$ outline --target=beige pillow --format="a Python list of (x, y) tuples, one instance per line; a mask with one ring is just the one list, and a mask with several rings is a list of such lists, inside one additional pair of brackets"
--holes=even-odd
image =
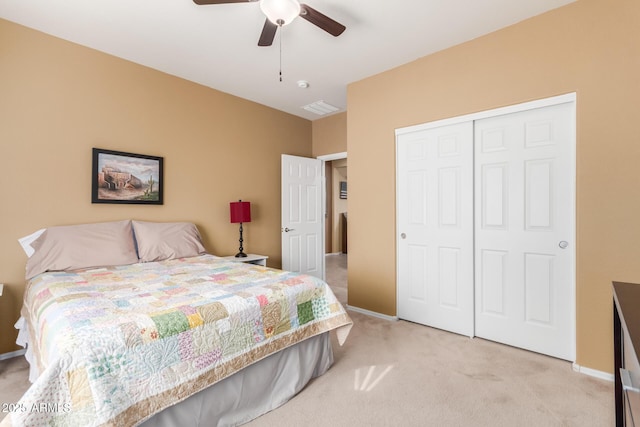
[(133, 264), (138, 262), (135, 248), (130, 220), (112, 222), (52, 227), (47, 228), (31, 245), (34, 250), (33, 255), (28, 259), (26, 267), (26, 274), (27, 280), (46, 271), (62, 271), (104, 266)]
[(178, 222), (161, 223), (137, 221), (132, 221), (138, 252), (138, 256), (141, 262), (148, 262), (187, 257), (191, 257), (206, 253), (200, 234), (196, 226), (192, 223)]

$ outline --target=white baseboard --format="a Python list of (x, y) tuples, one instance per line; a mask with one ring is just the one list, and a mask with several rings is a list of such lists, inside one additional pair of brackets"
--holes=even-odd
[(16, 357), (22, 356), (26, 353), (26, 349), (21, 349), (16, 351), (0, 354), (0, 360), (4, 360), (9, 359)]
[(326, 253), (325, 256), (330, 256), (343, 255), (343, 253), (341, 252), (335, 252), (333, 253)]
[(393, 321), (397, 321), (399, 317), (395, 316), (390, 316), (375, 312), (360, 308), (348, 305), (347, 306), (347, 310), (353, 311), (356, 312), (373, 317), (379, 318), (384, 320)]
[(572, 366), (574, 371), (590, 376), (600, 379), (608, 381), (613, 382), (615, 379), (614, 375), (609, 373), (581, 366), (574, 362)]

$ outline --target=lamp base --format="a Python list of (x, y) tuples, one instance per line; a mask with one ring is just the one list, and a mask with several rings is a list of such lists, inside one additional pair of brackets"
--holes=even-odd
[(243, 252), (243, 226), (242, 222), (240, 222), (239, 229), (239, 252), (234, 256), (238, 258), (244, 257), (247, 257), (247, 254)]

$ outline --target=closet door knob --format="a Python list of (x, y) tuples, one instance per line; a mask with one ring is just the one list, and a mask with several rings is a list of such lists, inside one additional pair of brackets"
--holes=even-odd
[(406, 239), (406, 234), (405, 233), (401, 233), (400, 237), (403, 239)]
[(560, 241), (559, 243), (559, 247), (562, 249), (566, 249), (568, 246), (568, 242), (566, 241)]

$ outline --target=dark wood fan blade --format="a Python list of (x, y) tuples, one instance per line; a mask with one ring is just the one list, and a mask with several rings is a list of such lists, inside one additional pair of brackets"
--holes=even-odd
[(278, 26), (274, 24), (268, 19), (266, 19), (258, 44), (258, 46), (271, 46), (273, 42)]
[(332, 35), (337, 37), (345, 31), (346, 27), (316, 10), (305, 4), (301, 4), (301, 9), (300, 16), (306, 20), (317, 26)]
[(258, 0), (193, 0), (195, 4), (202, 5), (220, 4), (237, 3), (254, 2)]

